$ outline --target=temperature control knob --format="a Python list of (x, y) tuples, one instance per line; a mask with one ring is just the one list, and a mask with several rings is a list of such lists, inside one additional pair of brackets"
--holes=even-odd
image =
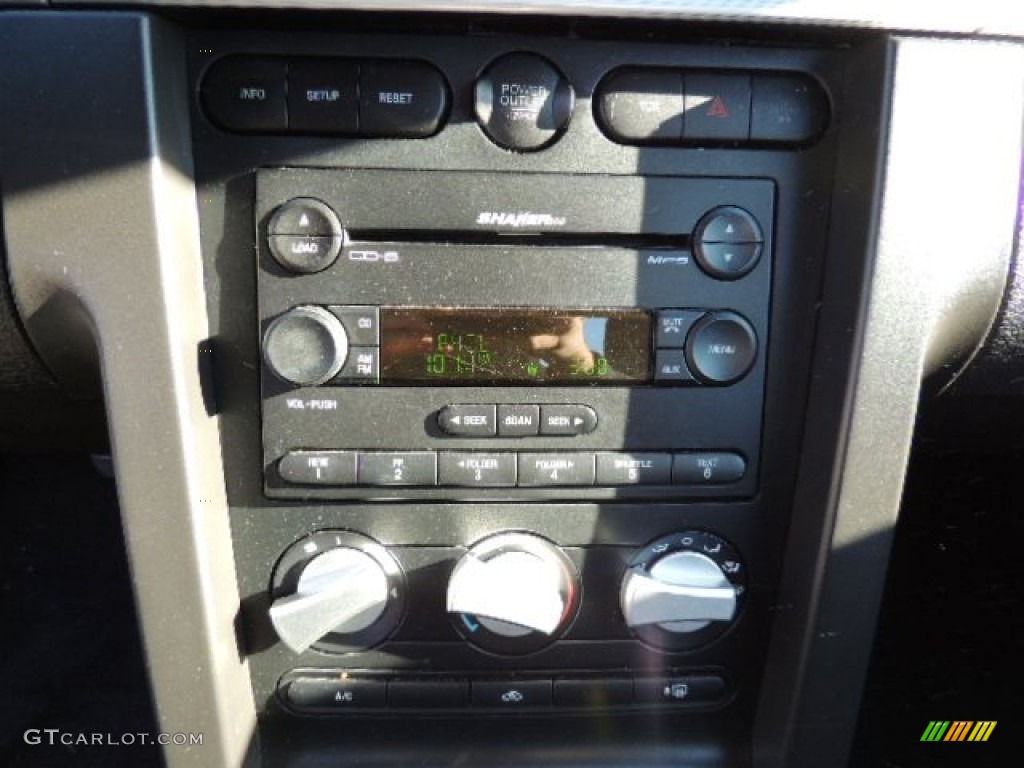
[(457, 564), (451, 575), (447, 593), (447, 609), (460, 632), (472, 643), (486, 650), (507, 655), (519, 655), (534, 652), (551, 643), (563, 633), (576, 613), (579, 600), (579, 580), (575, 565), (561, 549), (539, 536), (523, 533), (502, 533), (474, 544)]
[(344, 653), (371, 647), (390, 635), (400, 621), (404, 606), (404, 580), (397, 562), (383, 547), (369, 539), (352, 533), (327, 531), (319, 533), (292, 546), (281, 559), (274, 576), (274, 599), (269, 611), (271, 621), (282, 642), (297, 654), (315, 646), (319, 650)]
[(723, 633), (734, 622), (745, 588), (745, 569), (732, 545), (715, 535), (701, 531), (687, 531), (665, 537), (648, 546), (632, 561), (623, 581), (620, 598), (622, 612), (626, 622), (638, 637), (653, 646), (670, 651), (686, 650), (705, 644)]
[(297, 306), (273, 320), (266, 330), (263, 341), (263, 353), (267, 364), (276, 376), (289, 383), (301, 386), (315, 386), (326, 383), (340, 372), (348, 356), (349, 343), (346, 331), (339, 319), (325, 308), (317, 306)]

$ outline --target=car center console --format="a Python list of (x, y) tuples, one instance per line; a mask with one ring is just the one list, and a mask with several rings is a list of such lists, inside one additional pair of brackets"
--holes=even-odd
[[(444, 13), (380, 14), (334, 11), (2, 11), (0, 171), (7, 271), (26, 334), (46, 366), (68, 387), (96, 375), (95, 360), (75, 338), (97, 341), (122, 513), (156, 707), (164, 731), (205, 733), (202, 750), (164, 750), (168, 765), (841, 766), (849, 757), (923, 378), (960, 369), (987, 333), (1002, 299), (1019, 200), (1021, 69), (1019, 45), (869, 31), (864, 20), (829, 28), (743, 23), (733, 16), (703, 23), (674, 6), (657, 22), (595, 0), (592, 19), (511, 17)], [(970, 92), (987, 114), (949, 108), (949, 92)]]
[(229, 484), (245, 646), (265, 732), (327, 745), (400, 718), (410, 726), (471, 716), (486, 730), (564, 716), (583, 733), (621, 717), (691, 731), (708, 722), (734, 750), (749, 745), (766, 659), (795, 480), (844, 84), (842, 55), (834, 50), (488, 37), (209, 34), (192, 39), (193, 124), (204, 251), (223, 343), (233, 349), (220, 366)]

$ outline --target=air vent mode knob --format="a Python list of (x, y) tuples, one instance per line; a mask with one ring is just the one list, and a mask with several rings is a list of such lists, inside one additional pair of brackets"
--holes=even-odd
[(621, 609), (627, 624), (641, 640), (658, 648), (671, 651), (687, 650), (707, 643), (724, 633), (735, 620), (746, 586), (745, 569), (732, 545), (719, 537), (703, 531), (687, 531), (662, 538), (648, 546), (632, 561), (623, 581), (620, 597)]
[(579, 603), (579, 578), (574, 564), (560, 548), (539, 536), (523, 533), (504, 533), (487, 538), (472, 546), (457, 564), (450, 577), (447, 595), (447, 609), (460, 633), (473, 644), (491, 652), (508, 655), (521, 655), (540, 650), (562, 635), (574, 617)]
[(404, 612), (405, 588), (404, 577), (396, 561), (382, 546), (363, 536), (347, 532), (319, 532), (295, 544), (285, 552), (275, 571), (270, 619), (281, 641), (295, 653), (301, 653), (312, 647), (328, 652), (344, 653), (372, 647), (390, 635), (399, 623)]

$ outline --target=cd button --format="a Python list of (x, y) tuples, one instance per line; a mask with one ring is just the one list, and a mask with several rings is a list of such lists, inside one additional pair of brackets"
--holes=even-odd
[(376, 346), (380, 344), (379, 323), (379, 308), (371, 306), (333, 306), (328, 309), (340, 320), (348, 335), (350, 343), (355, 346)]
[(446, 433), (453, 436), (476, 437), (493, 437), (496, 433), (496, 406), (492, 404), (459, 404), (445, 406), (438, 414), (438, 425)]
[(550, 436), (577, 436), (587, 434), (594, 431), (598, 422), (597, 415), (593, 408), (585, 405), (575, 404), (541, 406), (541, 417), (540, 434)]
[(499, 405), (497, 410), (498, 422), (498, 435), (504, 437), (513, 437), (536, 436), (540, 430), (540, 410), (538, 405)]

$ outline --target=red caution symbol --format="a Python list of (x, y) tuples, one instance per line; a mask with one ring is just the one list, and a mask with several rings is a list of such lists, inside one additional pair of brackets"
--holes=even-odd
[(710, 118), (726, 118), (730, 117), (730, 112), (724, 99), (720, 96), (715, 95), (705, 115)]

